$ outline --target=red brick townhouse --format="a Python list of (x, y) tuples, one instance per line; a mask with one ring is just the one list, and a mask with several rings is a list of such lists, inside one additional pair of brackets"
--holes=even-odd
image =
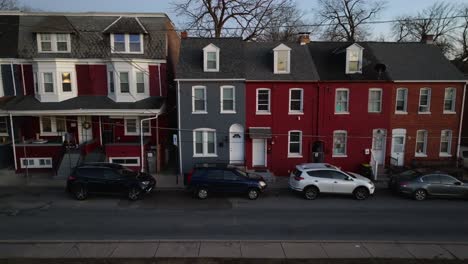
[[(16, 28), (17, 42), (14, 48), (4, 45), (0, 49), (8, 49), (10, 53), (1, 51), (3, 89), (13, 96), (2, 108), (3, 113), (7, 115), (8, 133), (13, 147), (14, 165), (17, 171), (52, 171), (58, 174), (65, 174), (80, 161), (108, 161), (122, 164), (138, 170), (144, 167), (154, 172), (157, 162), (157, 153), (165, 139), (165, 130), (158, 130), (157, 126), (166, 126), (164, 112), (168, 77), (171, 73), (172, 50), (177, 44), (177, 36), (168, 17), (164, 14), (102, 13), (0, 13), (0, 19), (17, 19)], [(1, 31), (10, 30), (7, 23), (0, 26)]]

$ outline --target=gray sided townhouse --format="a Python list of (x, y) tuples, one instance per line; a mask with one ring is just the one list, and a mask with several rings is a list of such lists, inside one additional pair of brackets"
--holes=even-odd
[(178, 141), (180, 165), (183, 173), (189, 172), (195, 164), (210, 163), (221, 163), (244, 164), (245, 110), (245, 84), (243, 47), (244, 43), (241, 38), (190, 38), (186, 39), (182, 38), (179, 62), (176, 70), (178, 118)]

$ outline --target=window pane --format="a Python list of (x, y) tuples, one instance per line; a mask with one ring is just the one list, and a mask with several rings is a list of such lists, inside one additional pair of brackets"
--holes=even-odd
[(52, 132), (52, 127), (51, 118), (49, 117), (42, 117), (41, 119), (42, 127), (42, 131), (45, 132)]
[(43, 74), (44, 82), (44, 88), (45, 92), (54, 92), (53, 85), (53, 74), (51, 73), (45, 73)]
[(57, 46), (57, 51), (68, 51), (68, 34), (56, 34)]
[(145, 91), (144, 74), (143, 72), (138, 72), (136, 73), (137, 85), (137, 93), (144, 93)]
[(346, 141), (346, 135), (347, 134), (339, 132), (341, 133), (335, 133), (334, 136), (334, 146), (333, 153), (335, 154), (339, 154), (344, 155), (346, 150), (345, 151)]
[(195, 134), (195, 152), (197, 154), (203, 154), (203, 132), (201, 131), (196, 131)]
[(44, 51), (52, 51), (51, 35), (49, 34), (41, 34), (40, 37), (41, 43), (40, 41), (41, 46), (41, 50)]
[(302, 111), (302, 91), (300, 90), (293, 90), (291, 91), (290, 106), (290, 110), (293, 111)]
[(232, 111), (234, 110), (234, 89), (232, 88), (223, 88), (223, 110)]
[(142, 129), (143, 133), (148, 133), (152, 132), (150, 130), (150, 121), (145, 121), (144, 120)]
[(125, 50), (125, 35), (123, 34), (115, 34), (114, 37), (114, 51), (120, 52), (124, 52)]
[(336, 92), (336, 112), (348, 112), (348, 91), (344, 90), (340, 90)]
[(444, 106), (444, 110), (447, 111), (454, 111), (455, 109), (454, 98), (455, 100), (455, 90), (452, 88), (447, 88), (449, 89), (445, 89)]
[(288, 51), (277, 51), (277, 71), (283, 71), (283, 72), (288, 70)]
[(215, 52), (207, 52), (207, 68), (210, 69), (216, 69), (217, 67), (217, 56), (216, 58), (217, 53)]
[(0, 117), (0, 133), (8, 133), (8, 127), (7, 118), (5, 117)]
[(207, 145), (208, 143), (207, 150), (208, 150), (207, 153), (210, 154), (215, 154), (215, 133), (213, 132), (207, 132)]
[(113, 93), (114, 93), (115, 89), (114, 84), (114, 75), (113, 71), (110, 71), (109, 74), (109, 80), (110, 92)]
[(349, 61), (348, 69), (350, 72), (354, 72), (359, 71), (359, 62), (357, 61)]
[(259, 90), (258, 93), (258, 97), (257, 99), (258, 103), (258, 107), (257, 111), (269, 111), (269, 90)]
[(129, 35), (130, 45), (130, 51), (133, 52), (140, 52), (141, 50), (141, 39), (139, 34), (131, 34)]
[(233, 99), (234, 95), (233, 97), (233, 88), (223, 88), (223, 99)]
[(65, 117), (56, 117), (56, 128), (57, 132), (66, 132), (66, 124)]
[(417, 132), (416, 145), (416, 153), (423, 154), (427, 153), (426, 152), (427, 134), (427, 132), (425, 131), (419, 131)]
[(195, 88), (194, 91), (194, 104), (195, 102), (194, 109), (196, 111), (206, 111), (205, 106), (205, 89), (203, 88)]
[(72, 91), (71, 80), (71, 74), (69, 73), (62, 73), (62, 88), (64, 92), (70, 92)]
[(429, 89), (421, 89), (420, 94), (419, 111), (420, 112), (428, 112), (429, 110), (430, 91)]
[(120, 72), (120, 85), (121, 93), (129, 93), (129, 74), (126, 72)]
[(135, 119), (126, 119), (126, 131), (129, 133), (136, 133), (137, 131), (137, 120)]

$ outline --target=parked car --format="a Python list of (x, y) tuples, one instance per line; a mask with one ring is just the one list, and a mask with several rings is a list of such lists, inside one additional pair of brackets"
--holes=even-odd
[(235, 193), (246, 194), (250, 200), (255, 200), (266, 189), (267, 185), (263, 178), (261, 176), (254, 174), (245, 172), (234, 167), (226, 166), (217, 166), (195, 167), (190, 174), (189, 172), (187, 179), (188, 183), (187, 189), (200, 199), (206, 199), (210, 193)]
[(407, 181), (400, 181), (399, 184), (398, 190), (401, 194), (412, 196), (414, 199), (419, 201), (424, 200), (430, 196), (453, 197), (468, 197), (468, 183), (460, 181), (453, 177), (447, 174), (435, 173), (429, 173), (421, 176), (416, 177)]
[(136, 172), (118, 164), (108, 163), (93, 163), (89, 164), (86, 164), (76, 167), (67, 180), (67, 191), (73, 195), (78, 200), (83, 200), (87, 198), (90, 193), (121, 193), (126, 195), (131, 200), (138, 200), (144, 193), (149, 193), (155, 188), (156, 182), (154, 178), (150, 175), (145, 173)]
[(392, 191), (397, 192), (399, 188), (399, 183), (402, 181), (408, 181), (413, 179), (419, 176), (426, 174), (431, 171), (430, 169), (426, 168), (418, 168), (414, 169), (411, 169), (405, 170), (399, 173), (391, 175), (389, 178), (388, 184), (388, 188)]
[(332, 165), (324, 163), (311, 163), (305, 164), (297, 165), (295, 169), (291, 174), (289, 180), (289, 188), (297, 192), (301, 192), (307, 200), (313, 200), (317, 198), (320, 193), (351, 194), (358, 200), (364, 200), (374, 193), (375, 189), (374, 183), (367, 178), (355, 173), (343, 171)]

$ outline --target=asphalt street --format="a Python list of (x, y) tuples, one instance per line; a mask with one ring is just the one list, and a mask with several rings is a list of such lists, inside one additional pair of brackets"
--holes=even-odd
[(75, 201), (63, 191), (46, 189), (22, 190), (2, 189), (0, 193), (0, 240), (105, 240), (180, 239), (265, 240), (364, 240), (407, 241), (468, 241), (468, 200), (434, 199), (421, 202), (392, 195), (385, 190), (377, 190), (376, 195), (365, 201), (357, 201), (347, 196), (322, 196), (313, 201), (308, 201), (286, 190), (276, 191), (270, 190), (254, 202), (242, 196), (227, 197), (223, 196), (210, 197), (206, 200), (193, 199), (190, 195), (175, 191), (158, 191), (135, 203), (118, 196), (92, 197), (85, 201)]

